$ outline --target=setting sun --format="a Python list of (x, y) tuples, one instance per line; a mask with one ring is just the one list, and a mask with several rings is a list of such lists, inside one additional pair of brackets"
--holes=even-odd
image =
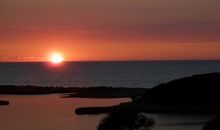
[(59, 64), (59, 63), (63, 62), (64, 59), (62, 55), (58, 53), (54, 53), (56, 54), (52, 54), (51, 57), (50, 61), (55, 64)]

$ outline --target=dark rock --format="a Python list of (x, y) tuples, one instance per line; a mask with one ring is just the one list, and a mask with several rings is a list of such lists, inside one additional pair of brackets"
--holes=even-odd
[(0, 105), (9, 105), (9, 102), (7, 101), (0, 101)]

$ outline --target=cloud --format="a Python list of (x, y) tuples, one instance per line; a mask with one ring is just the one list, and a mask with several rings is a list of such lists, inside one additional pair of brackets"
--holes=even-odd
[(44, 56), (10, 56), (12, 57), (8, 56), (1, 56), (0, 59), (0, 61), (44, 61), (48, 58)]

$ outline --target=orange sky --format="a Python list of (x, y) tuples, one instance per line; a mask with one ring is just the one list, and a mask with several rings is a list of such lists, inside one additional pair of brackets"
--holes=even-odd
[(219, 0), (188, 0), (184, 1), (162, 0), (155, 1), (155, 0), (144, 1), (122, 0), (121, 1), (115, 0), (96, 0), (92, 1), (88, 0), (56, 0), (52, 1), (48, 0), (1, 0), (0, 5), (0, 61), (47, 61), (50, 54), (54, 52), (59, 52), (63, 54), (66, 60), (71, 61), (112, 60), (204, 60), (220, 59), (220, 16), (219, 18), (220, 8), (216, 5), (220, 4)]

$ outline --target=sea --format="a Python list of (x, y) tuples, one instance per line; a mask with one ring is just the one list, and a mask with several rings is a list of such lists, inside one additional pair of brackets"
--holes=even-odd
[[(159, 84), (167, 82), (171, 80), (193, 75), (215, 72), (220, 72), (220, 61), (131, 61), (117, 61), (112, 62), (65, 62), (61, 64), (54, 64), (46, 62), (30, 63), (0, 63), (0, 85), (26, 85), (49, 86), (76, 87), (94, 87), (101, 86), (124, 87), (131, 87), (151, 88)], [(64, 130), (97, 130), (97, 127), (104, 117), (106, 117), (106, 114), (89, 116), (89, 115), (80, 116), (74, 113), (74, 109), (81, 107), (110, 106), (115, 105), (132, 100), (128, 98), (100, 99), (82, 98), (60, 98), (61, 95), (53, 94), (48, 95), (0, 95), (0, 100), (6, 100), (10, 102), (10, 105), (6, 106), (0, 106), (0, 125), (2, 130)], [(218, 116), (214, 114), (181, 114), (175, 113), (171, 114), (167, 113), (145, 113), (147, 117), (151, 118), (155, 121), (155, 125), (151, 130), (202, 130), (206, 123)]]
[(180, 78), (197, 74), (209, 73), (214, 72), (220, 72), (220, 61), (112, 61), (106, 62), (64, 62), (61, 64), (54, 64), (46, 62), (30, 62), (8, 63), (0, 63), (0, 85), (25, 85), (48, 86), (71, 87), (95, 87), (99, 86), (118, 87), (128, 87), (132, 88), (137, 87), (146, 88), (150, 88), (162, 83), (165, 83), (172, 80)]

